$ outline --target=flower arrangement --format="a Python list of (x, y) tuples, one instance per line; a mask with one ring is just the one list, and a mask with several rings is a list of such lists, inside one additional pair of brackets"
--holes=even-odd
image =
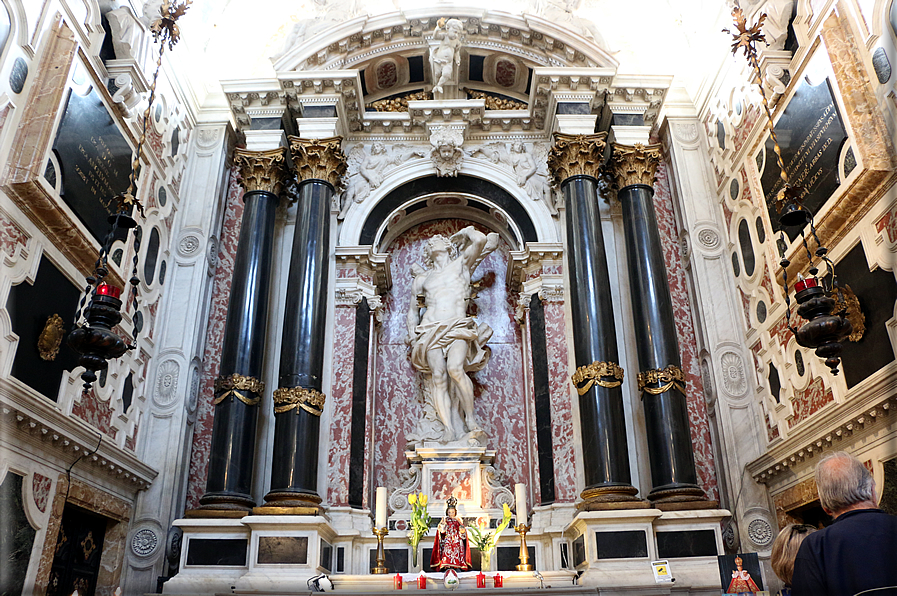
[(481, 554), (481, 569), (486, 570), (489, 568), (489, 564), (492, 552), (495, 548), (501, 534), (508, 526), (512, 515), (508, 504), (503, 503), (503, 517), (501, 522), (494, 531), (490, 532), (484, 531), (488, 525), (488, 515), (478, 519), (476, 523), (472, 524), (468, 527), (468, 533), (472, 542), (479, 550)]
[(417, 547), (422, 537), (428, 533), (430, 525), (431, 519), (427, 509), (428, 496), (422, 493), (418, 494), (413, 493), (408, 496), (408, 501), (412, 508), (412, 512), (410, 520), (410, 528), (408, 531), (408, 537), (409, 543), (412, 547), (412, 563), (415, 568), (417, 565)]

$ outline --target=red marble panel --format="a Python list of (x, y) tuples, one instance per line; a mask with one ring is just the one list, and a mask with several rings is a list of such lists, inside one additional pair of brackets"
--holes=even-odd
[(114, 411), (109, 402), (101, 400), (97, 397), (95, 390), (93, 388), (88, 391), (81, 393), (76, 400), (72, 411), (72, 415), (83, 420), (110, 438), (115, 439), (118, 431), (112, 427), (112, 419)]
[(821, 378), (817, 377), (812, 380), (804, 390), (796, 390), (792, 400), (793, 414), (788, 420), (788, 428), (792, 428), (834, 401), (834, 397), (831, 389), (826, 388)]
[(2, 211), (0, 211), (0, 252), (11, 255), (15, 254), (16, 248), (20, 244), (24, 245), (29, 237), (22, 228)]
[(4, 129), (6, 121), (11, 110), (10, 104), (8, 104), (0, 109), (0, 134), (1, 136)]
[(760, 116), (760, 110), (756, 108), (750, 107), (742, 120), (741, 125), (736, 128), (732, 141), (733, 146), (736, 153), (739, 151), (750, 134), (753, 128)]
[(240, 232), (243, 209), (242, 190), (236, 182), (237, 172), (233, 169), (230, 176), (227, 205), (219, 241), (218, 263), (215, 272), (203, 360), (202, 373), (190, 461), (186, 509), (199, 508), (199, 499), (204, 492), (206, 483), (214, 413), (213, 398), (213, 385), (219, 369), (220, 357), (236, 251)]
[(153, 124), (149, 123), (146, 130), (146, 143), (160, 161), (162, 160), (163, 150), (163, 142), (161, 133), (158, 132)]
[(146, 318), (145, 325), (149, 329), (144, 333), (147, 333), (149, 338), (153, 338), (156, 325), (157, 315), (159, 304), (159, 298), (154, 302), (146, 306), (147, 315)]
[(658, 166), (654, 202), (671, 294), (682, 368), (687, 380), (687, 403), (692, 441), (699, 483), (711, 500), (718, 500), (718, 489), (710, 433), (709, 421), (703, 396), (703, 387), (697, 343), (690, 305), (685, 271), (681, 263), (679, 232), (675, 221), (666, 162)]
[(506, 60), (499, 60), (496, 65), (495, 78), (496, 82), (503, 87), (511, 87), (516, 83), (517, 67), (513, 62)]
[(354, 305), (340, 305), (335, 308), (334, 319), (333, 356), (334, 369), (329, 398), (331, 411), (329, 462), (327, 475), (328, 489), (328, 500), (331, 505), (348, 505), (353, 380), (354, 350), (354, 340), (356, 320), (356, 309)]
[(554, 466), (556, 502), (574, 502), (576, 498), (576, 462), (573, 438), (574, 434), (573, 407), (566, 336), (566, 327), (563, 301), (545, 301), (544, 307), (546, 334), (546, 347), (548, 364), (551, 410), (553, 462)]
[(46, 477), (36, 472), (32, 476), (32, 495), (35, 505), (42, 513), (46, 511), (47, 504), (49, 499), (52, 481), (50, 477)]
[(136, 448), (136, 441), (139, 425), (135, 424), (133, 434), (125, 438), (125, 448), (130, 450), (133, 452)]
[(745, 318), (744, 321), (745, 326), (749, 329), (751, 328), (750, 305), (750, 298), (745, 294), (741, 288), (738, 288), (738, 292), (741, 299), (742, 304)]
[(893, 243), (897, 242), (897, 205), (896, 205), (875, 222), (876, 230), (879, 232), (886, 232), (889, 242), (893, 244)]
[(473, 500), (473, 489), (471, 472), (467, 470), (432, 470), (431, 475), (432, 500), (441, 501), (447, 500), (450, 497), (454, 497), (459, 500)]
[(771, 420), (769, 415), (764, 415), (764, 421), (766, 426), (767, 434), (768, 441), (771, 442), (776, 439), (780, 437), (780, 432), (777, 424), (773, 424)]
[[(405, 458), (406, 434), (412, 431), (421, 414), (418, 375), (411, 365), (408, 356), (406, 317), (410, 301), (411, 265), (423, 262), (423, 249), (426, 239), (437, 233), (449, 236), (471, 223), (463, 220), (439, 220), (414, 227), (398, 237), (387, 250), (391, 255), (392, 290), (384, 297), (384, 317), (376, 350), (375, 409), (372, 425), (374, 435), (375, 485), (393, 488), (399, 485), (398, 471), (408, 468)], [(475, 301), (478, 322), (490, 325), (494, 334), (488, 343), (493, 355), (485, 368), (472, 376), (475, 389), (475, 412), (481, 425), (488, 435), (488, 447), (497, 451), (495, 466), (507, 474), (510, 482), (528, 482), (531, 465), (528, 457), (525, 408), (522, 352), (520, 330), (513, 318), (515, 296), (510, 296), (504, 284), (509, 248), (502, 242), (497, 250), (480, 264), (474, 275), (478, 296)]]

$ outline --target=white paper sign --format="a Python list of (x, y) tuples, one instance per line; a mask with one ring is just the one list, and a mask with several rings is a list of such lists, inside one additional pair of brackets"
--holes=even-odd
[(671, 572), (669, 564), (667, 560), (660, 560), (651, 562), (652, 569), (656, 583), (660, 584), (667, 583), (672, 583), (675, 581)]

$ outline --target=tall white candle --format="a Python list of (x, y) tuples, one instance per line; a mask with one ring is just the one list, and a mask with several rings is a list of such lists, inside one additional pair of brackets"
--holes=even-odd
[(387, 527), (387, 489), (384, 487), (377, 487), (376, 492), (376, 509), (375, 524), (376, 528), (381, 529)]
[(518, 524), (525, 524), (527, 520), (526, 495), (526, 485), (518, 482), (515, 486), (516, 506), (516, 515)]

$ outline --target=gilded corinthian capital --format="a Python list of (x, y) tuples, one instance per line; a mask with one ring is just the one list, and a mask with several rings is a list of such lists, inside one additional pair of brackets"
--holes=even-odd
[(554, 133), (555, 143), (548, 155), (548, 165), (552, 174), (554, 184), (559, 185), (568, 178), (579, 175), (599, 177), (599, 169), (603, 160), (607, 134), (606, 132), (589, 135), (575, 135), (560, 133)]
[(611, 143), (611, 154), (608, 164), (608, 168), (614, 179), (616, 188), (619, 189), (638, 184), (653, 186), (657, 165), (661, 158), (661, 144), (646, 145), (637, 144), (633, 146)]
[(252, 151), (241, 149), (235, 150), (234, 161), (239, 169), (241, 178), (240, 183), (246, 192), (263, 191), (278, 195), (281, 191), (287, 170), (286, 153), (286, 147), (263, 151)]
[(328, 182), (339, 192), (343, 183), (342, 179), (347, 167), (346, 157), (340, 148), (342, 137), (337, 136), (323, 139), (305, 139), (295, 136), (289, 137), (291, 151), (299, 182), (315, 179)]

